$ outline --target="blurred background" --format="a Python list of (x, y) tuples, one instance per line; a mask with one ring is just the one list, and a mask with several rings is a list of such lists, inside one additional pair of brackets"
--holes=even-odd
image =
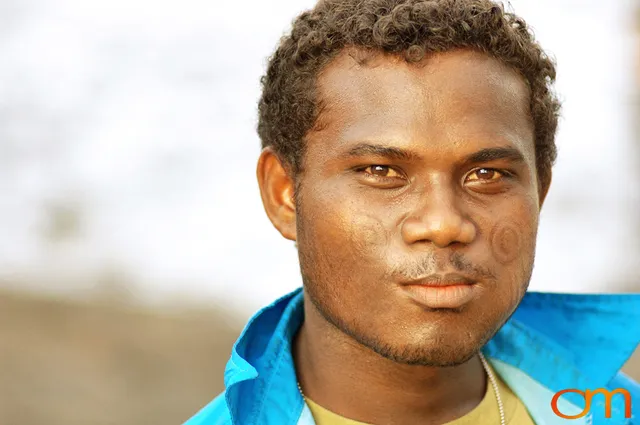
[[(82, 0), (0, 0), (0, 425), (180, 424), (223, 389), (223, 368), (233, 342), (252, 312), (301, 284), (295, 248), (272, 228), (261, 205), (254, 171), (260, 145), (255, 130), (259, 80), (268, 57), (294, 17), (313, 4), (313, 0), (242, 1)], [(532, 25), (541, 43), (558, 61), (558, 91), (565, 104), (558, 137), (559, 155), (552, 188), (543, 210), (532, 290), (559, 292), (640, 292), (640, 189), (640, 146), (637, 123), (640, 77), (640, 6), (631, 0), (607, 2), (592, 0), (513, 0), (512, 7)], [(624, 369), (640, 380), (640, 351)]]

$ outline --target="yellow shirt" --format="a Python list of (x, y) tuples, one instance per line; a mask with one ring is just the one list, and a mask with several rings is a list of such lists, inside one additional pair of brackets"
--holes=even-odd
[[(487, 378), (487, 389), (485, 395), (480, 404), (466, 415), (444, 425), (500, 425), (500, 420), (499, 409), (493, 388)], [(494, 375), (498, 381), (498, 385), (502, 401), (504, 406), (506, 423), (510, 425), (535, 425), (524, 405), (495, 372)], [(306, 401), (317, 425), (367, 425), (367, 424), (346, 418), (338, 415), (320, 406), (306, 397)]]

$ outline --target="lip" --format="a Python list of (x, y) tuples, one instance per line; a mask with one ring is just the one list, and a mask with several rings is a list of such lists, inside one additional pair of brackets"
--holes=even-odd
[(433, 275), (404, 283), (402, 287), (409, 297), (417, 303), (429, 308), (458, 308), (463, 306), (479, 296), (479, 289), (477, 282), (465, 276), (451, 273), (444, 275)]
[(404, 285), (415, 285), (435, 287), (467, 285), (471, 285), (476, 283), (476, 281), (464, 275), (456, 273), (449, 273), (445, 274), (434, 274), (416, 279), (411, 281), (405, 282)]

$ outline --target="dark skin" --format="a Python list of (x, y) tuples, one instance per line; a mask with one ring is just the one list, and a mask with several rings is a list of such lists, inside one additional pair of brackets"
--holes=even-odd
[[(526, 291), (532, 272), (539, 213), (548, 187), (539, 187), (536, 170), (533, 127), (529, 111), (529, 93), (523, 78), (510, 68), (481, 53), (459, 50), (429, 56), (417, 64), (410, 64), (397, 57), (378, 53), (362, 66), (354, 57), (355, 50), (345, 50), (325, 68), (317, 80), (318, 94), (327, 106), (319, 118), (322, 125), (308, 134), (297, 204), (293, 197), (295, 185), (285, 165), (269, 147), (262, 151), (257, 171), (263, 202), (270, 220), (284, 237), (297, 242), (304, 285), (305, 320), (294, 342), (294, 357), (299, 380), (306, 396), (339, 415), (371, 424), (443, 424), (463, 416), (479, 404), (486, 391), (486, 377), (477, 353), (513, 313)], [(406, 282), (426, 276), (447, 280), (451, 272), (472, 283), (473, 296), (462, 305), (432, 308), (419, 302), (407, 290)]]

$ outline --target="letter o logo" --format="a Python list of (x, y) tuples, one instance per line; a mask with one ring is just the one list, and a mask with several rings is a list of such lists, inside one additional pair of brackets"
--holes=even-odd
[[(551, 401), (551, 406), (554, 413), (558, 416), (565, 419), (577, 419), (585, 417), (591, 409), (591, 399), (586, 397), (586, 393), (577, 389), (567, 389), (559, 392), (555, 394)], [(561, 396), (566, 393), (572, 393), (570, 392), (581, 394), (585, 400), (586, 405), (584, 410), (580, 414), (574, 415), (567, 415), (561, 412), (558, 408), (558, 401)]]

